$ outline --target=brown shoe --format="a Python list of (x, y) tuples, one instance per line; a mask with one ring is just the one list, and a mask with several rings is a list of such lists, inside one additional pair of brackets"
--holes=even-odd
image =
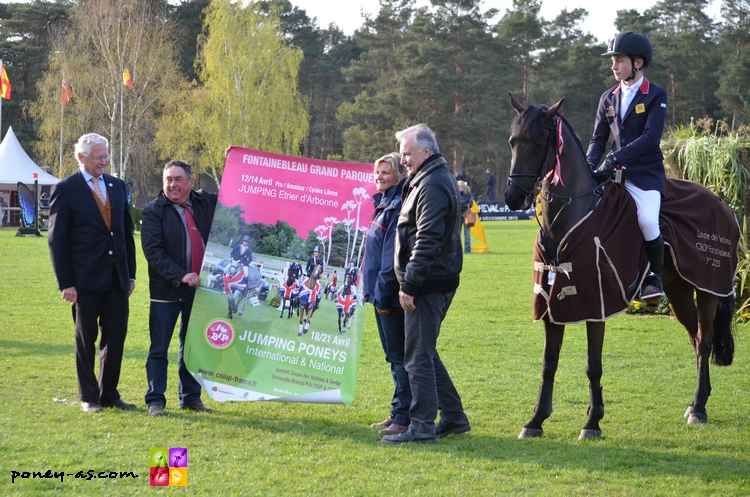
[(396, 423), (392, 423), (389, 427), (379, 430), (378, 433), (380, 435), (396, 435), (400, 434), (404, 432), (408, 429), (408, 426), (402, 425)]
[(150, 416), (160, 416), (164, 415), (164, 406), (157, 404), (152, 404), (148, 406), (148, 412)]
[(198, 401), (188, 406), (183, 407), (180, 409), (186, 409), (198, 412), (204, 412), (209, 413), (214, 411), (209, 407), (205, 405), (202, 401)]
[(101, 404), (97, 402), (81, 402), (81, 409), (83, 412), (92, 413), (99, 412), (103, 411), (103, 408)]
[(388, 418), (381, 422), (371, 424), (370, 428), (383, 427), (390, 427), (393, 422), (393, 418), (389, 416)]

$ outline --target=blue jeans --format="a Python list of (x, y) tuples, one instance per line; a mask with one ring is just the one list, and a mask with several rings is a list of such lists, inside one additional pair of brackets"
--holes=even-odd
[(487, 186), (486, 191), (487, 192), (485, 192), (489, 202), (495, 202), (495, 196), (494, 187)]
[(417, 295), (414, 299), (415, 311), (405, 313), (405, 367), (408, 373), (412, 396), (412, 403), (409, 411), (411, 420), (410, 427), (414, 431), (435, 435), (435, 421), (440, 406), (442, 420), (449, 423), (460, 423), (468, 422), (460, 397), (436, 349), (436, 344), (442, 322), (446, 315), (455, 294), (454, 292)]
[[(465, 224), (464, 219), (462, 214), (461, 219), (460, 226), (463, 230), (465, 243), (464, 244), (464, 253), (471, 253), (471, 240), (470, 227)], [(459, 234), (461, 230), (460, 228), (459, 232)]]
[(168, 350), (177, 319), (180, 315), (178, 365), (180, 406), (185, 407), (200, 401), (201, 386), (187, 369), (184, 360), (184, 344), (195, 293), (195, 289), (189, 287), (186, 292), (185, 302), (151, 302), (149, 322), (151, 344), (146, 365), (147, 377), (149, 388), (145, 396), (146, 405), (157, 404), (166, 406), (166, 399), (164, 394), (166, 390), (168, 362)]
[(391, 308), (386, 316), (375, 312), (376, 321), (381, 341), (387, 362), (389, 362), (395, 390), (392, 402), (391, 416), (397, 424), (408, 426), (410, 421), (409, 410), (412, 398), (408, 375), (404, 366), (404, 347), (405, 343), (404, 326), (404, 310), (400, 308)]

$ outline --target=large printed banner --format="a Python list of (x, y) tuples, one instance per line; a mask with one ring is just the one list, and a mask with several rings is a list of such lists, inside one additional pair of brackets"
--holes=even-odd
[[(219, 193), (219, 200), (201, 272), (201, 286), (196, 294), (185, 345), (185, 363), (213, 400), (266, 400), (350, 404), (354, 398), (365, 313), (361, 272), (366, 232), (374, 208), (370, 197), (375, 191), (372, 165), (314, 160), (233, 147), (229, 151)], [(241, 239), (251, 233), (252, 263)], [(292, 265), (298, 252), (301, 256), (301, 277)], [(320, 262), (313, 259), (313, 248), (318, 247)], [(359, 269), (352, 278), (351, 268)]]

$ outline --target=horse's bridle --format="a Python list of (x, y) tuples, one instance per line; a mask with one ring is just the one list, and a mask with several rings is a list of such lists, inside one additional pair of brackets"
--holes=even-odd
[[(555, 130), (557, 127), (558, 116), (554, 116), (553, 121), (551, 126), (544, 126), (544, 129), (549, 130), (549, 137), (544, 156), (539, 167), (539, 173), (535, 174), (531, 173), (511, 173), (508, 177), (508, 186), (513, 186), (520, 190), (526, 197), (533, 198), (534, 194), (533, 190), (537, 183), (548, 174), (551, 169), (547, 164), (550, 151), (554, 146), (556, 155), (559, 156), (559, 149), (556, 145), (556, 137)], [(523, 178), (531, 177), (535, 179), (531, 189), (527, 189), (517, 182), (514, 178)]]
[[(554, 169), (554, 164), (560, 161), (560, 149), (557, 145), (557, 132), (559, 117), (554, 115), (551, 126), (543, 126), (550, 132), (545, 154), (539, 167), (539, 173), (510, 173), (508, 179), (508, 185), (516, 187), (529, 198), (533, 198), (534, 194), (533, 188), (547, 177)], [(549, 235), (553, 226), (565, 207), (575, 199), (591, 193), (595, 193), (590, 209), (594, 209), (597, 197), (601, 197), (605, 186), (612, 180), (610, 178), (602, 183), (596, 185), (592, 188), (581, 193), (563, 196), (549, 191), (549, 188), (542, 190), (539, 194), (548, 202), (559, 200), (563, 204), (551, 222), (548, 229), (544, 230), (539, 220), (538, 216), (534, 216), (540, 228), (540, 240), (549, 260), (556, 264), (556, 244)], [(535, 177), (536, 179), (531, 189), (524, 188), (513, 178)], [(550, 151), (553, 147), (556, 160), (552, 165), (547, 165)]]

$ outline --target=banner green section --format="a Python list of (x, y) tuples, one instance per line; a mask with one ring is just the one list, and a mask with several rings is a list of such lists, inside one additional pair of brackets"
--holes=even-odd
[[(341, 163), (297, 158), (234, 147), (229, 152), (208, 245), (202, 265), (201, 284), (195, 296), (184, 349), (184, 362), (212, 399), (219, 401), (248, 401), (263, 400), (349, 404), (354, 400), (365, 311), (361, 273), (365, 232), (373, 209), (367, 192), (374, 190), (371, 164)], [(265, 233), (280, 233), (271, 237)]]

